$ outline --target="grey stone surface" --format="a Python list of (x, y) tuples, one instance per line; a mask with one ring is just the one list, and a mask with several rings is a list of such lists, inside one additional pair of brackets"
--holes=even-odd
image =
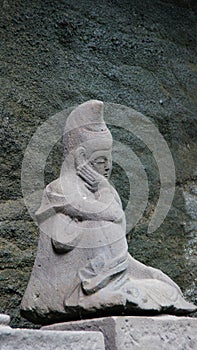
[[(64, 131), (64, 156), (59, 177), (48, 185), (43, 192), (41, 204), (35, 214), (39, 227), (40, 234), (37, 255), (30, 279), (21, 304), (21, 314), (29, 320), (39, 324), (48, 324), (60, 321), (64, 321), (96, 316), (115, 315), (157, 314), (166, 313), (179, 315), (188, 314), (196, 311), (197, 307), (185, 300), (179, 287), (166, 275), (159, 270), (145, 265), (134, 259), (128, 252), (128, 246), (126, 238), (126, 218), (119, 195), (109, 180), (112, 169), (112, 136), (103, 119), (104, 102), (97, 100), (89, 100), (76, 107), (67, 118)], [(141, 130), (140, 117), (143, 121), (141, 125), (151, 132), (156, 133), (149, 125), (149, 121), (145, 121), (143, 116), (133, 110), (127, 110), (134, 128)], [(143, 202), (144, 190), (142, 186), (141, 192), (133, 193), (133, 201), (127, 205), (135, 207), (135, 195)], [(27, 176), (27, 184), (31, 190), (32, 170), (30, 166), (31, 173)], [(42, 156), (36, 152), (36, 162), (43, 161)], [(134, 216), (134, 208), (130, 213), (130, 221)], [(154, 147), (159, 146), (154, 137)], [(171, 181), (165, 173), (168, 180), (167, 185)], [(131, 166), (133, 173), (136, 167)], [(164, 207), (167, 201), (166, 197)]]
[(155, 317), (112, 317), (64, 323), (43, 327), (44, 330), (90, 330), (94, 331), (98, 330), (103, 333), (105, 340), (105, 346), (106, 350), (184, 350), (197, 350), (197, 339), (196, 335), (197, 329), (197, 319), (195, 318), (170, 316), (168, 314)]
[(10, 329), (3, 327), (0, 330), (0, 350), (65, 350), (105, 350), (104, 341), (102, 333), (98, 332), (90, 332), (84, 331), (80, 332), (74, 331), (71, 332), (67, 331), (63, 332), (55, 331), (32, 330), (22, 329)]
[[(10, 312), (12, 326), (29, 327), (35, 326), (19, 316), (19, 307), (22, 296), (26, 288), (35, 257), (37, 246), (37, 228), (29, 216), (22, 199), (20, 178), (23, 155), (30, 139), (39, 126), (55, 113), (89, 99), (94, 98), (131, 107), (151, 118), (167, 141), (175, 161), (177, 181), (175, 198), (168, 216), (162, 226), (152, 235), (147, 235), (147, 226), (158, 196), (159, 178), (151, 154), (129, 134), (120, 129), (113, 129), (112, 133), (115, 138), (134, 150), (138, 155), (147, 172), (150, 186), (149, 201), (145, 215), (128, 236), (129, 250), (132, 256), (148, 265), (158, 267), (172, 278), (181, 288), (190, 301), (195, 302), (197, 296), (194, 281), (196, 277), (196, 224), (190, 227), (182, 191), (195, 181), (196, 153), (196, 42), (195, 32), (197, 7), (196, 0), (169, 0), (165, 1), (151, 0), (121, 0), (95, 0), (92, 7), (93, 0), (59, 0), (41, 2), (34, 0), (2, 1), (0, 3), (0, 69), (1, 73), (0, 96), (0, 142), (1, 176), (0, 227), (1, 290), (0, 301), (2, 312)], [(45, 185), (58, 176), (61, 159), (61, 146), (59, 142), (50, 153), (45, 170)], [(112, 175), (121, 198), (126, 204), (129, 192), (129, 186), (124, 171), (115, 163)], [(114, 115), (114, 121), (119, 120), (119, 115)]]
[(0, 327), (9, 327), (10, 320), (10, 316), (5, 314), (0, 313)]

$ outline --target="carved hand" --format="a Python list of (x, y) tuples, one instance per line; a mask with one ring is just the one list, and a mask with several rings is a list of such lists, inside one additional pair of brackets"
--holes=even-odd
[(106, 178), (102, 175), (95, 171), (90, 165), (86, 164), (85, 165), (79, 166), (78, 165), (77, 171), (77, 175), (81, 177), (85, 182), (85, 186), (92, 192), (97, 192), (99, 188), (108, 186), (108, 182)]

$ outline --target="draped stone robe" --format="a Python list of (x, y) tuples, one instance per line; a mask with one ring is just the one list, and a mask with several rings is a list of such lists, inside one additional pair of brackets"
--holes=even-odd
[[(48, 324), (52, 322), (78, 319), (82, 317), (87, 317), (123, 314), (150, 314), (166, 312), (176, 314), (182, 314), (195, 311), (195, 306), (185, 301), (179, 287), (167, 276), (159, 270), (144, 265), (129, 255), (125, 232), (126, 228), (125, 218), (120, 199), (114, 188), (108, 183), (105, 197), (93, 195), (84, 185), (82, 180), (75, 174), (71, 174), (72, 182), (79, 186), (76, 191), (69, 189), (69, 179), (64, 179), (68, 185), (67, 189), (62, 190), (62, 179), (59, 178), (48, 185), (44, 191), (41, 207), (36, 213), (40, 231), (37, 255), (29, 283), (21, 304), (21, 314), (35, 323)], [(100, 211), (94, 210), (100, 203), (105, 209)], [(104, 203), (100, 202), (105, 198)], [(87, 207), (91, 204), (91, 208)]]

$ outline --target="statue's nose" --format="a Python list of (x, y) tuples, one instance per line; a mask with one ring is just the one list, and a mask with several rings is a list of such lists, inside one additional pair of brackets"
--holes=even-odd
[(104, 167), (107, 172), (109, 169), (109, 163), (108, 162), (104, 164), (106, 165)]

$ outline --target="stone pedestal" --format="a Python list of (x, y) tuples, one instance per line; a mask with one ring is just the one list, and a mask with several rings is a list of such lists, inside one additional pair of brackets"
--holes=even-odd
[(97, 319), (84, 320), (72, 322), (61, 323), (43, 327), (44, 330), (56, 330), (61, 331), (70, 330), (77, 331), (81, 330), (96, 331), (100, 331), (103, 333), (105, 340), (105, 349), (108, 350), (187, 350), (197, 350), (197, 319), (188, 317), (180, 317), (165, 315), (150, 317), (136, 317), (132, 316), (124, 317), (109, 317)]
[(8, 327), (0, 327), (0, 349), (3, 350), (54, 350), (63, 350), (105, 350), (104, 341), (102, 333), (96, 332), (88, 332), (86, 331), (82, 332), (72, 331), (74, 332), (64, 331), (65, 332), (55, 331), (32, 330), (22, 329), (12, 329)]

